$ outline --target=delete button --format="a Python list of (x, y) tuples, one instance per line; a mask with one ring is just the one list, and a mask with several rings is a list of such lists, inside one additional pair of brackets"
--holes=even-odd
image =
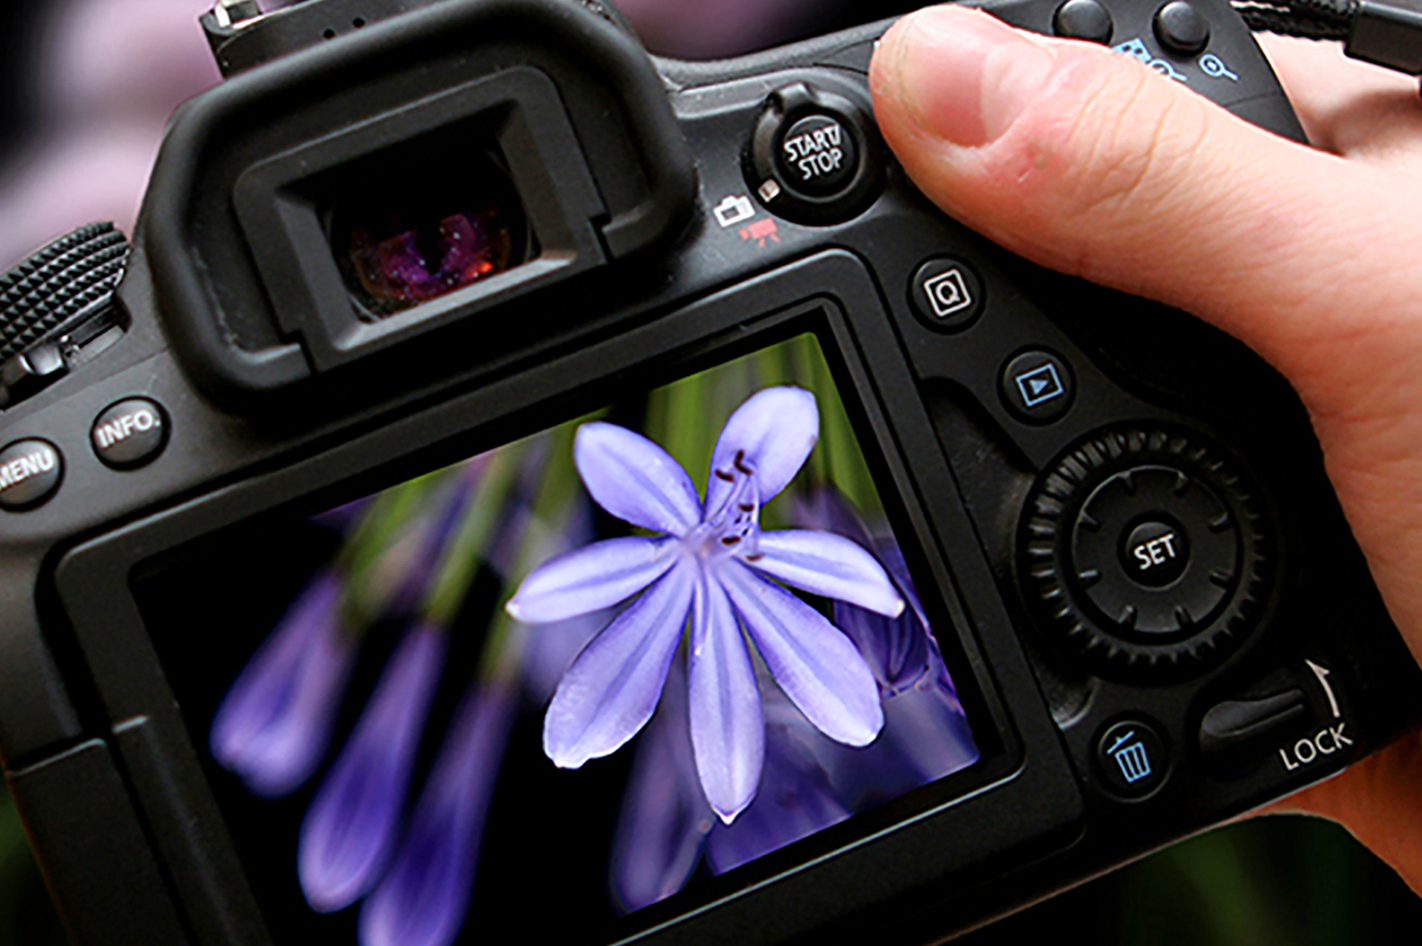
[(168, 438), (169, 426), (165, 413), (157, 403), (145, 398), (130, 398), (112, 405), (99, 415), (91, 431), (91, 441), (98, 458), (108, 466), (118, 469), (131, 469), (145, 465), (157, 457), (165, 447)]

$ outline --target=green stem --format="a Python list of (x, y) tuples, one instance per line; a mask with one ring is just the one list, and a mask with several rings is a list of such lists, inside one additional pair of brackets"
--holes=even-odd
[(524, 446), (520, 442), (495, 450), (485, 462), (477, 483), (469, 496), (453, 535), (442, 549), (422, 612), (425, 621), (447, 628), (454, 620), (505, 511), (506, 499), (515, 480)]

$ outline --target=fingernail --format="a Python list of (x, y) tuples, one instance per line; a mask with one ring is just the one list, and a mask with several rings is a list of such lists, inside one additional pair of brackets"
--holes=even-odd
[(977, 146), (997, 139), (1009, 129), (1043, 87), (1054, 63), (1051, 54), (990, 15), (962, 8), (942, 6), (912, 14), (902, 26), (890, 68), (895, 72), (901, 100), (910, 112), (910, 117), (931, 134), (960, 146)]

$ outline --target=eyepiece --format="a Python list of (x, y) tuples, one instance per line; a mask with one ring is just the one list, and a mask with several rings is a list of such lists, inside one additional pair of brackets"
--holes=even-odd
[(465, 288), (521, 264), (532, 255), (524, 211), (507, 173), (493, 155), (480, 154), (472, 162), (445, 162), (433, 173), (410, 174), (405, 181), (366, 179), (337, 202), (331, 217), (331, 244), (349, 291), (364, 310), (379, 319)]

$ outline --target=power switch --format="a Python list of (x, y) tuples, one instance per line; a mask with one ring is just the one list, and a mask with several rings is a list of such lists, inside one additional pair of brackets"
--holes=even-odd
[(1273, 695), (1256, 699), (1224, 701), (1216, 705), (1206, 712), (1200, 728), (1200, 748), (1208, 763), (1218, 761), (1234, 754), (1235, 750), (1252, 743), (1260, 737), (1274, 732), (1289, 722), (1306, 714), (1306, 699), (1302, 689), (1295, 688)]

